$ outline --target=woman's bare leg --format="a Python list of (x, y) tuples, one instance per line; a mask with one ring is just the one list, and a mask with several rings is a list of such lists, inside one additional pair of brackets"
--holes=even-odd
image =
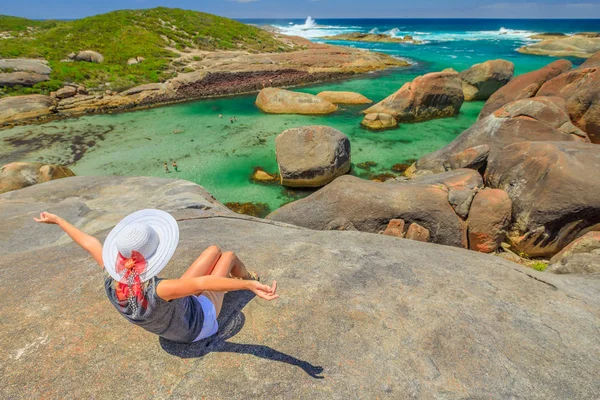
[[(252, 279), (245, 266), (233, 252), (228, 251), (223, 253), (213, 269), (210, 275), (224, 277), (228, 277), (230, 274), (235, 277), (245, 279)], [(204, 295), (212, 301), (215, 307), (217, 316), (220, 314), (221, 309), (225, 292), (216, 292), (206, 291), (202, 293)]]
[(190, 278), (199, 277), (211, 274), (218, 261), (220, 260), (222, 254), (220, 249), (216, 245), (212, 245), (202, 252), (202, 253), (192, 264), (180, 278)]

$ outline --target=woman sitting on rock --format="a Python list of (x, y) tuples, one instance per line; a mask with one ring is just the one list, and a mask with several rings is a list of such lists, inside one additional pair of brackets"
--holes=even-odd
[(126, 217), (108, 234), (103, 247), (99, 240), (81, 231), (62, 218), (50, 213), (42, 212), (39, 218), (34, 218), (37, 222), (58, 225), (79, 245), (90, 253), (95, 260), (108, 274), (105, 278), (105, 289), (111, 303), (130, 322), (166, 339), (178, 342), (195, 342), (213, 336), (218, 330), (217, 318), (221, 309), (225, 291), (250, 290), (263, 299), (270, 300), (277, 298), (275, 280), (271, 287), (259, 283), (257, 275), (248, 271), (243, 263), (231, 252), (222, 253), (217, 246), (211, 246), (202, 253), (179, 279), (163, 279), (156, 277), (172, 257), (179, 239), (179, 230), (176, 220), (168, 213), (157, 210), (141, 210)]

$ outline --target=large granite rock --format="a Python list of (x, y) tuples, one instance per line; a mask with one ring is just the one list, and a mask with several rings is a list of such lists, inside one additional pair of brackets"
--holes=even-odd
[(50, 114), (50, 107), (54, 104), (54, 100), (50, 96), (42, 95), (27, 95), (23, 96), (13, 96), (2, 98), (0, 100), (0, 125), (46, 116)]
[(29, 87), (41, 82), (49, 80), (48, 75), (41, 74), (29, 72), (12, 72), (8, 73), (0, 73), (0, 87), (29, 86)]
[(338, 130), (327, 126), (306, 126), (286, 130), (276, 137), (275, 141), (277, 161), (282, 184), (286, 186), (299, 187), (318, 187), (323, 186), (349, 171), (351, 165), (350, 142), (347, 136)]
[(69, 168), (62, 166), (32, 162), (14, 162), (0, 167), (0, 194), (14, 190), (21, 189), (25, 187), (58, 179), (74, 176), (74, 174)]
[(101, 63), (105, 60), (102, 54), (96, 51), (90, 50), (83, 50), (74, 55), (73, 59), (77, 61), (82, 61), (94, 63)]
[(16, 72), (31, 72), (44, 75), (49, 75), (52, 70), (47, 61), (42, 59), (22, 59), (0, 59), (0, 71), (5, 70), (10, 70)]
[(260, 91), (256, 100), (256, 105), (263, 111), (267, 113), (282, 114), (307, 114), (311, 115), (324, 114), (328, 114), (337, 110), (337, 106), (329, 102), (311, 94), (295, 92), (276, 88), (265, 88)]
[(422, 157), (415, 163), (415, 169), (436, 172), (440, 172), (458, 167), (478, 167), (485, 164), (485, 158), (489, 152), (500, 149), (507, 145), (517, 142), (526, 141), (573, 141), (588, 142), (589, 139), (585, 133), (571, 123), (569, 116), (565, 109), (565, 102), (562, 98), (536, 97), (511, 102), (487, 117), (478, 121), (448, 145), (439, 150)]
[(571, 119), (576, 126), (587, 132), (593, 143), (600, 143), (600, 67), (591, 66), (586, 68), (582, 66), (562, 74), (546, 82), (539, 90), (538, 95), (543, 96), (556, 96), (561, 97), (567, 101), (567, 109)]
[(365, 115), (365, 116), (361, 122), (361, 125), (369, 129), (374, 130), (382, 130), (394, 128), (398, 126), (398, 124), (394, 117), (388, 114), (382, 113), (370, 113)]
[[(3, 297), (0, 318), (3, 323), (0, 333), (4, 359), (0, 366), (0, 398), (125, 398), (133, 396), (161, 398), (294, 398), (315, 399), (382, 398), (484, 398), (573, 399), (596, 398), (600, 390), (600, 344), (600, 282), (597, 276), (556, 275), (540, 273), (488, 255), (385, 236), (353, 232), (323, 232), (306, 230), (214, 211), (215, 204), (191, 183), (151, 178), (74, 178), (50, 182), (0, 196), (0, 213), (4, 216), (0, 249), (0, 293), (20, 293)], [(127, 323), (108, 302), (102, 285), (104, 273), (74, 244), (57, 245), (64, 236), (57, 227), (35, 224), (30, 218), (43, 209), (64, 215), (86, 229), (95, 226), (105, 231), (128, 211), (150, 206), (167, 210), (178, 219), (181, 233), (178, 249), (161, 276), (178, 278), (204, 247), (214, 244), (235, 252), (267, 281), (278, 279), (281, 298), (269, 303), (243, 293), (227, 293), (218, 336), (189, 346), (168, 342)], [(213, 209), (198, 210), (203, 204)]]
[(386, 113), (392, 115), (400, 122), (416, 122), (454, 116), (459, 112), (464, 100), (464, 96), (462, 88), (462, 82), (459, 75), (456, 71), (451, 70), (437, 73), (430, 73), (416, 78), (411, 82), (404, 84), (400, 90), (364, 111), (365, 114), (374, 113)]
[(276, 210), (267, 216), (268, 219), (317, 230), (356, 230), (375, 233), (384, 231), (391, 219), (403, 219), (408, 226), (414, 221), (430, 231), (431, 242), (460, 247), (466, 247), (466, 224), (455, 212), (448, 200), (448, 190), (444, 185), (423, 183), (406, 184), (400, 183), (382, 183), (365, 180), (352, 176), (342, 176), (323, 188), (307, 197), (288, 204)]
[(491, 153), (485, 175), (486, 184), (490, 187), (502, 189), (508, 193), (513, 205), (513, 216), (508, 238), (517, 250), (531, 256), (550, 256), (555, 254), (573, 240), (587, 231), (600, 227), (600, 181), (596, 176), (600, 166), (600, 146), (588, 143), (562, 142), (520, 142)]
[(598, 67), (600, 67), (600, 51), (599, 51), (585, 61), (581, 66), (581, 68)]
[(462, 83), (465, 101), (486, 100), (494, 93), (509, 82), (513, 78), (514, 72), (514, 63), (505, 60), (500, 59), (496, 60), (491, 60), (478, 64), (474, 65), (468, 69), (460, 72), (460, 76)]
[(373, 101), (369, 99), (361, 94), (353, 92), (343, 91), (324, 91), (317, 94), (317, 98), (318, 97), (327, 101), (334, 104), (369, 104)]
[(567, 37), (545, 40), (522, 47), (518, 51), (525, 54), (544, 55), (555, 57), (569, 57), (588, 58), (600, 50), (600, 38), (596, 37), (589, 37), (586, 35), (575, 35)]
[(506, 231), (511, 220), (512, 205), (511, 201), (506, 192), (502, 190), (486, 188), (475, 195), (470, 208), (467, 222), (468, 226), (469, 248), (480, 252), (489, 253), (496, 251), (500, 246), (506, 235)]
[(550, 260), (550, 264), (545, 271), (558, 274), (600, 274), (600, 231), (592, 231), (576, 239), (568, 245)]
[(525, 74), (517, 76), (507, 84), (492, 95), (486, 103), (479, 115), (480, 120), (490, 115), (498, 109), (507, 104), (513, 101), (521, 99), (528, 98), (535, 96), (544, 83), (568, 70), (572, 68), (572, 62), (565, 60), (558, 60), (538, 70)]

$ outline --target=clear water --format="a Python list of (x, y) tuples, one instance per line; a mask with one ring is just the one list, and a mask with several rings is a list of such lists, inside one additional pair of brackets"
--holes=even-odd
[[(362, 106), (342, 106), (338, 112), (327, 116), (266, 115), (254, 106), (255, 95), (197, 101), (122, 114), (89, 116), (34, 126), (17, 127), (0, 132), (0, 164), (15, 161), (40, 161), (69, 164), (77, 175), (139, 175), (187, 179), (204, 186), (221, 202), (265, 202), (273, 209), (308, 192), (288, 191), (276, 185), (253, 184), (249, 178), (256, 165), (274, 173), (277, 169), (273, 139), (285, 129), (314, 124), (333, 126), (350, 137), (352, 149), (353, 173), (361, 176), (389, 172), (393, 164), (408, 162), (447, 144), (474, 122), (482, 106), (483, 102), (465, 103), (458, 117), (404, 125), (398, 129), (379, 133), (370, 132), (360, 127)], [(346, 90), (360, 92), (376, 102), (384, 98), (418, 75), (450, 67), (460, 70), (478, 62), (496, 58), (508, 59), (515, 63), (517, 74), (537, 69), (551, 62), (553, 58), (522, 55), (514, 51), (528, 40), (523, 32), (526, 27), (512, 26), (510, 21), (495, 22), (471, 20), (470, 24), (483, 24), (486, 28), (455, 22), (449, 27), (449, 21), (418, 20), (423, 26), (411, 26), (409, 20), (379, 21), (375, 20), (321, 21), (317, 19), (316, 26), (306, 26), (304, 21), (250, 21), (256, 23), (278, 25), (296, 34), (303, 34), (315, 40), (334, 31), (373, 30), (386, 32), (399, 28), (390, 35), (419, 34), (429, 43), (422, 45), (350, 43), (355, 46), (384, 52), (410, 60), (414, 66), (364, 76), (352, 80), (296, 89), (313, 94), (323, 90)], [(562, 30), (566, 32), (600, 30), (598, 21), (577, 23), (567, 22)], [(529, 32), (561, 30), (561, 25), (555, 21), (535, 22)], [(376, 162), (377, 166), (368, 171), (356, 165), (367, 161)], [(181, 171), (175, 172), (171, 167), (171, 160), (177, 161)], [(165, 173), (163, 162), (168, 162), (171, 172)], [(514, 30), (504, 34), (499, 31), (502, 27)], [(238, 121), (230, 124), (229, 117), (236, 117)]]

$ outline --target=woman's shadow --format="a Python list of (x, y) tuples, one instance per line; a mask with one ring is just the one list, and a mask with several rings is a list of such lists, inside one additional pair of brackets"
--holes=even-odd
[(299, 367), (312, 377), (318, 379), (324, 379), (321, 375), (323, 368), (301, 360), (263, 345), (241, 344), (226, 341), (236, 335), (242, 328), (245, 322), (245, 316), (241, 311), (252, 299), (255, 295), (248, 291), (227, 292), (224, 299), (222, 310), (218, 318), (219, 330), (217, 334), (199, 342), (191, 343), (179, 343), (170, 341), (161, 337), (159, 341), (162, 348), (169, 354), (183, 358), (190, 358), (201, 357), (211, 352), (227, 352), (249, 354), (265, 359), (287, 363)]

